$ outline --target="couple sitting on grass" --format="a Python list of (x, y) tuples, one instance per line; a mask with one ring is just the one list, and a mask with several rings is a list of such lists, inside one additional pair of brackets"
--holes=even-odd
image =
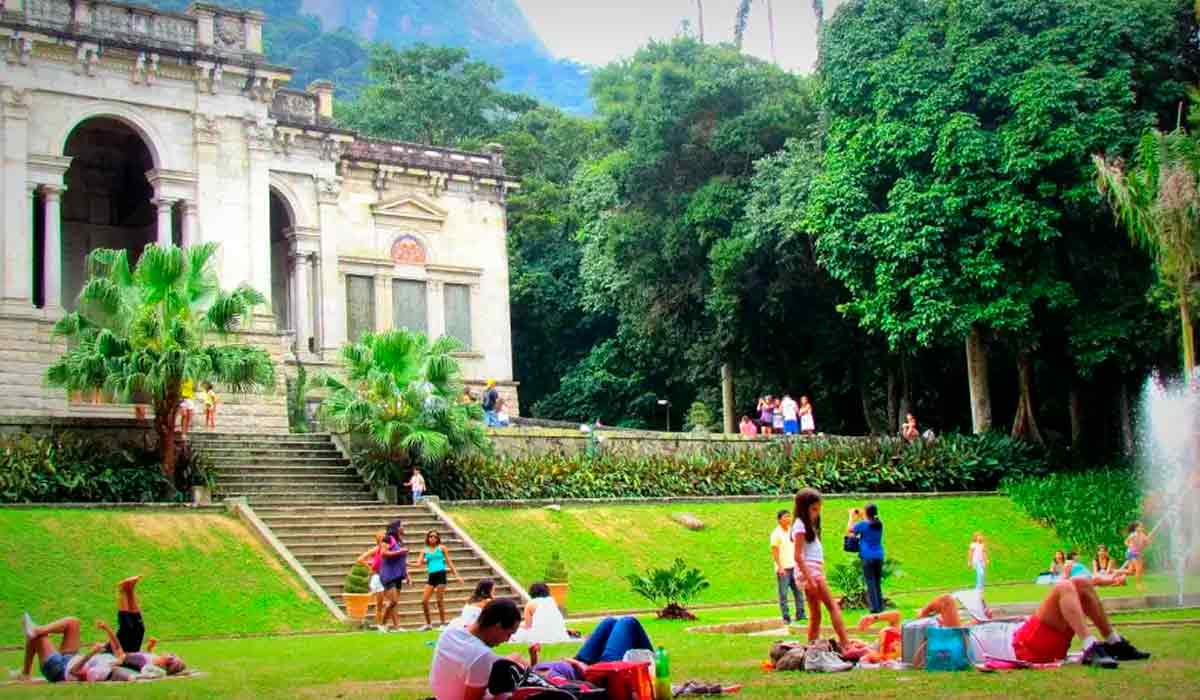
[[(116, 632), (105, 622), (97, 621), (96, 626), (106, 634), (107, 642), (95, 643), (87, 653), (81, 654), (81, 624), (79, 618), (69, 617), (41, 626), (35, 624), (27, 612), (23, 616), (22, 623), (25, 639), (25, 653), (21, 678), (29, 681), (34, 655), (38, 658), (42, 675), (51, 683), (74, 681), (96, 682), (105, 681), (128, 681), (157, 678), (181, 673), (187, 668), (180, 658), (172, 654), (157, 654), (153, 652), (157, 641), (152, 637), (143, 652), (142, 646), (145, 635), (145, 627), (134, 589), (141, 577), (136, 575), (118, 583), (118, 628)], [(49, 637), (61, 633), (61, 639), (56, 648)]]
[(654, 649), (640, 623), (634, 617), (606, 618), (593, 631), (574, 658), (539, 664), (540, 643), (529, 646), (529, 665), (522, 664), (519, 653), (502, 658), (493, 652), (492, 648), (508, 642), (520, 628), (523, 618), (522, 610), (513, 599), (499, 598), (489, 601), (473, 622), (465, 626), (451, 626), (439, 637), (430, 670), (429, 682), (437, 700), (479, 700), (485, 697), (500, 697), (515, 690), (512, 668), (531, 669), (544, 678), (557, 678), (567, 681), (582, 681), (589, 665), (609, 661), (619, 661), (632, 649)]

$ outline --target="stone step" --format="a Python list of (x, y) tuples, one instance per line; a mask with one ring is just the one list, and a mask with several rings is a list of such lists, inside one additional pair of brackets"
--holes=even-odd
[[(344, 565), (347, 572), (351, 564), (360, 556), (371, 548), (371, 544), (362, 545), (360, 542), (359, 546), (343, 546), (297, 551), (295, 546), (288, 546), (289, 551), (300, 561), (306, 565), (338, 564)], [(465, 562), (478, 561), (474, 552), (464, 548), (458, 551), (453, 547), (449, 547), (452, 559), (458, 567), (460, 560)], [(419, 559), (420, 551), (410, 547), (409, 558), (410, 569)]]
[[(452, 601), (459, 601), (455, 604), (459, 608), (473, 592), (476, 584), (483, 576), (473, 580), (464, 576), (465, 584), (458, 584), (455, 578), (450, 574), (445, 591), (445, 597), (448, 608)], [(413, 586), (410, 588), (406, 586), (401, 590), (400, 597), (401, 605), (413, 602), (419, 603), (426, 580), (423, 572), (412, 572)], [(340, 575), (313, 576), (335, 600), (339, 599), (344, 586), (345, 573)], [(511, 595), (511, 593), (502, 593), (501, 595)], [(500, 588), (499, 581), (496, 588)]]
[(210, 431), (199, 429), (189, 435), (199, 441), (203, 441), (207, 443), (226, 442), (245, 442), (251, 444), (277, 443), (281, 442), (315, 444), (331, 444), (332, 436), (328, 433), (299, 433), (263, 431)]
[[(365, 552), (373, 546), (373, 538), (359, 539), (349, 538), (335, 542), (314, 542), (310, 539), (295, 541), (300, 538), (290, 538), (291, 542), (280, 539), (297, 558), (303, 560), (310, 556), (319, 557), (337, 557), (341, 559), (352, 560)], [(445, 546), (454, 561), (475, 556), (474, 552), (460, 543), (447, 542)], [(413, 544), (409, 544), (409, 560), (416, 560), (420, 553)]]
[(267, 515), (259, 514), (260, 518), (274, 529), (284, 533), (301, 528), (321, 527), (353, 528), (355, 532), (375, 532), (384, 528), (393, 521), (399, 519), (409, 535), (420, 535), (431, 529), (439, 529), (445, 526), (434, 517), (402, 517), (374, 515), (338, 516), (331, 515), (323, 518), (314, 518), (310, 516), (295, 516)]
[[(397, 617), (403, 633), (415, 632), (426, 622), (418, 599), (412, 606), (407, 608), (402, 605), (398, 612)], [(470, 596), (464, 596), (461, 600), (446, 598), (445, 603), (447, 621), (457, 618)], [(430, 605), (431, 618), (434, 625), (440, 624), (438, 613), (435, 600), (431, 600)], [(367, 623), (374, 623), (374, 605), (372, 602), (368, 607), (368, 615), (366, 619)], [(340, 595), (334, 601), (345, 611), (345, 606)], [(505, 594), (496, 594), (496, 597), (512, 597), (511, 593)]]
[(202, 446), (203, 454), (213, 460), (224, 460), (246, 458), (283, 458), (299, 460), (315, 458), (330, 458), (343, 459), (341, 453), (335, 448), (331, 446), (324, 448), (279, 448), (266, 446), (239, 448)]
[(350, 495), (340, 494), (336, 498), (321, 494), (316, 495), (309, 493), (278, 495), (251, 495), (232, 493), (214, 493), (214, 497), (219, 499), (245, 496), (256, 511), (260, 506), (265, 507), (276, 505), (323, 505), (333, 501), (349, 504), (356, 503), (367, 505), (379, 502), (373, 493), (364, 492)]
[[(347, 522), (335, 519), (320, 521), (281, 520), (274, 518), (262, 518), (278, 536), (320, 536), (324, 538), (340, 538), (366, 536), (371, 537), (377, 532), (386, 528), (390, 521), (372, 520), (361, 522)], [(405, 530), (405, 539), (411, 541), (419, 541), (423, 539), (424, 533), (431, 529), (439, 531), (444, 541), (456, 539), (451, 532), (442, 533), (443, 524), (435, 520), (401, 520)]]
[[(308, 572), (319, 580), (323, 577), (340, 577), (344, 579), (348, 574), (354, 562), (353, 558), (340, 562), (311, 562), (304, 560), (301, 560)], [(464, 579), (470, 582), (491, 576), (491, 569), (480, 561), (461, 563), (455, 562), (455, 566)], [(415, 585), (418, 579), (424, 580), (426, 574), (410, 566), (409, 572), (413, 579)]]
[(341, 457), (304, 458), (270, 457), (249, 457), (241, 455), (232, 455), (222, 458), (210, 458), (209, 461), (214, 467), (221, 466), (242, 467), (261, 466), (349, 466), (349, 461)]
[(212, 469), (216, 474), (218, 478), (254, 477), (286, 476), (304, 479), (327, 475), (348, 475), (358, 478), (358, 472), (351, 467), (328, 466), (312, 467), (299, 465), (287, 466), (247, 466), (215, 465)]
[(327, 504), (274, 507), (266, 507), (256, 510), (256, 514), (263, 518), (279, 516), (321, 518), (347, 516), (362, 516), (381, 517), (388, 520), (414, 518), (425, 516), (433, 517), (431, 511), (425, 506), (386, 504), (380, 503), (372, 506), (343, 506), (336, 504)]
[(314, 485), (331, 486), (346, 485), (354, 487), (365, 487), (364, 481), (353, 471), (347, 472), (324, 474), (271, 474), (218, 472), (217, 482), (219, 486), (225, 487), (261, 485), (266, 486), (273, 486), (294, 485), (301, 486)]
[(369, 489), (360, 479), (356, 484), (350, 485), (331, 483), (300, 481), (285, 482), (276, 484), (260, 484), (251, 482), (235, 483), (228, 483), (223, 480), (217, 480), (215, 492), (222, 493), (231, 493), (236, 492), (248, 495), (256, 494), (260, 495), (317, 493), (334, 497), (342, 494), (364, 492)]

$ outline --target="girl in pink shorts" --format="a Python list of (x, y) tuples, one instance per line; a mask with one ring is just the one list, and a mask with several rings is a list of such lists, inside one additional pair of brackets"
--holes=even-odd
[(831, 621), (840, 644), (844, 648), (850, 643), (838, 604), (833, 597), (825, 576), (823, 549), (820, 538), (822, 497), (816, 489), (806, 488), (797, 493), (794, 504), (794, 522), (791, 533), (795, 551), (795, 577), (804, 589), (809, 613), (808, 640), (813, 643), (820, 637), (821, 605), (829, 611)]

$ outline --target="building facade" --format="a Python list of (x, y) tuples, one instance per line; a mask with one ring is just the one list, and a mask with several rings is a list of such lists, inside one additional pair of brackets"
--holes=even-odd
[(495, 378), (515, 408), (508, 292), (505, 198), (513, 182), (505, 173), (501, 147), (479, 153), (372, 139), (337, 126), (333, 119), (334, 85), (320, 80), (303, 90), (289, 89), (290, 69), (267, 63), (262, 52), (263, 14), (195, 2), (181, 15), (101, 0), (0, 0), (0, 414), (77, 415), (102, 410), (44, 388), (40, 375), (61, 349), (49, 332), (54, 321), (71, 308), (85, 280), (85, 255), (97, 247), (124, 248), (135, 254), (148, 243), (219, 242), (219, 275), (224, 288), (247, 282), (270, 299), (246, 335), (271, 349), (281, 363), (332, 364), (342, 343), (366, 331), (406, 327), (462, 340), (460, 360), (471, 385)]

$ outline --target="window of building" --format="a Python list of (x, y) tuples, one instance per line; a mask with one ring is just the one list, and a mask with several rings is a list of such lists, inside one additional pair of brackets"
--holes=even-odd
[(428, 333), (428, 320), (426, 286), (425, 282), (421, 281), (393, 279), (392, 293), (393, 328), (403, 328), (424, 333)]
[(470, 349), (472, 345), (470, 297), (470, 289), (469, 285), (451, 284), (444, 284), (445, 320), (446, 334), (458, 339), (463, 345), (465, 349)]
[(375, 305), (374, 278), (368, 276), (346, 275), (347, 311), (347, 336), (350, 342), (356, 342), (365, 333), (375, 331)]

